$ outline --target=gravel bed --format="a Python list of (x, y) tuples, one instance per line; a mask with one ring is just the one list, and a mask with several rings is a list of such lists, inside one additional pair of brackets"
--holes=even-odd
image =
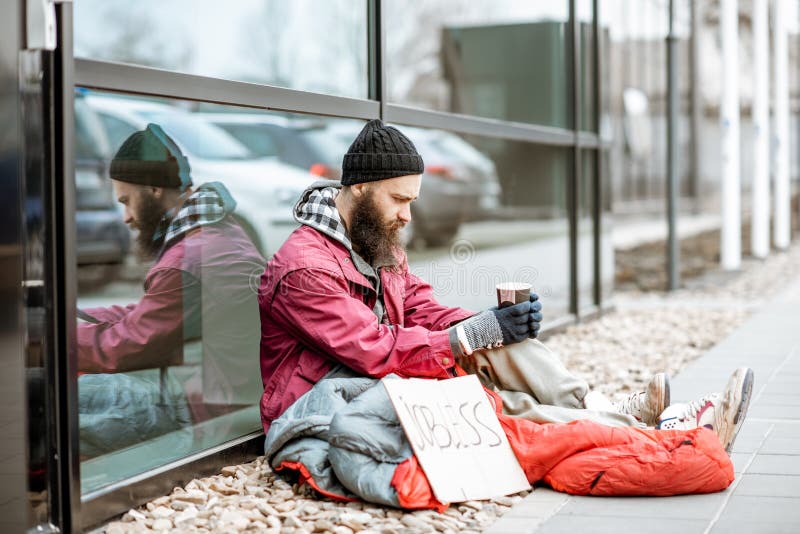
[(686, 281), (686, 287), (672, 293), (628, 291), (615, 294), (616, 309), (596, 320), (570, 327), (563, 332), (545, 339), (545, 343), (559, 354), (569, 369), (586, 380), (592, 388), (600, 391), (615, 401), (634, 391), (643, 390), (652, 374), (664, 371), (674, 376), (688, 363), (699, 357), (743, 324), (754, 308), (775, 295), (787, 282), (796, 278), (800, 261), (800, 242), (785, 252), (774, 253), (764, 260), (746, 259), (740, 271), (733, 273), (710, 271), (700, 278)]
[(289, 484), (274, 474), (262, 456), (252, 462), (223, 468), (219, 475), (193, 480), (184, 488), (177, 488), (168, 496), (161, 497), (136, 510), (130, 510), (118, 521), (108, 524), (104, 531), (108, 534), (120, 534), (128, 532), (230, 532), (249, 531), (298, 534), (317, 532), (332, 532), (338, 534), (351, 534), (355, 532), (393, 533), (430, 532), (450, 532), (477, 533), (489, 526), (500, 515), (522, 499), (528, 492), (481, 502), (469, 501), (452, 507), (442, 514), (432, 511), (407, 512), (360, 502), (342, 503), (317, 499), (311, 492)]
[[(560, 354), (568, 367), (610, 398), (617, 399), (644, 387), (652, 374), (661, 371), (677, 374), (684, 366), (704, 353), (742, 324), (755, 306), (772, 296), (789, 280), (795, 279), (800, 263), (800, 245), (795, 244), (789, 251), (772, 255), (766, 260), (746, 260), (740, 273), (713, 272), (687, 283), (688, 287), (670, 294), (658, 293), (622, 292), (615, 296), (617, 308), (596, 320), (570, 327), (563, 332), (546, 338), (545, 343)], [(366, 503), (340, 503), (316, 498), (312, 492), (289, 484), (275, 475), (263, 458), (259, 457), (252, 462), (223, 468), (220, 474), (196, 480), (125, 514), (121, 519), (105, 525), (101, 530), (109, 534), (132, 532), (221, 532), (254, 531), (279, 534), (325, 532), (348, 534), (355, 532), (393, 533), (432, 532), (481, 532), (528, 493), (481, 502), (472, 501), (451, 506), (444, 514), (428, 511), (407, 512)]]

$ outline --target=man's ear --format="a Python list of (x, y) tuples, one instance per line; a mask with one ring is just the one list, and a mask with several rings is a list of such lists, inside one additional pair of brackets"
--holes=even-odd
[(361, 197), (368, 192), (371, 186), (369, 182), (363, 183), (358, 183), (350, 185), (351, 193), (356, 197)]
[(163, 197), (164, 193), (164, 188), (154, 186), (150, 186), (146, 188), (149, 189), (151, 193), (156, 199), (160, 199)]

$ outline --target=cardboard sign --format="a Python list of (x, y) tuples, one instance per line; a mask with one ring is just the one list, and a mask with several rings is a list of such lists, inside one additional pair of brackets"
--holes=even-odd
[(530, 489), (527, 479), (507, 440), (492, 405), (476, 377), (470, 375), (446, 380), (407, 379), (387, 378), (382, 380), (406, 434), (437, 499), (445, 503), (479, 499), (488, 499)]

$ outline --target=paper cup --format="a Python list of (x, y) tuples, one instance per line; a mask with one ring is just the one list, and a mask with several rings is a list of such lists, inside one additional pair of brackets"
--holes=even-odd
[(500, 308), (524, 302), (529, 300), (532, 287), (532, 284), (517, 282), (508, 282), (504, 283), (500, 283), (496, 285), (498, 307)]

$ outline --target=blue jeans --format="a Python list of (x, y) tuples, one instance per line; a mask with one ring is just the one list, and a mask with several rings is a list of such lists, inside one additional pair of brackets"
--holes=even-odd
[(186, 397), (181, 387), (173, 380), (167, 380), (163, 385), (159, 382), (157, 369), (152, 373), (147, 372), (108, 374), (89, 374), (80, 376), (78, 380), (78, 393), (80, 440), (80, 453), (83, 458), (96, 456), (137, 444), (172, 431), (191, 426), (192, 422)]

